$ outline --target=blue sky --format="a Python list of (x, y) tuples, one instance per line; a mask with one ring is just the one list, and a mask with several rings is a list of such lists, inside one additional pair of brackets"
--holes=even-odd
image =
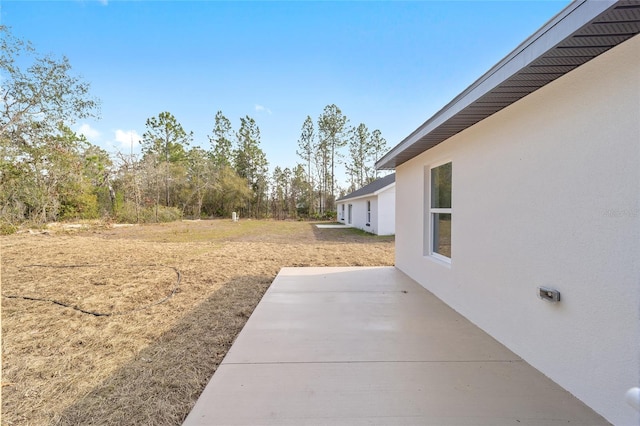
[(91, 83), (92, 94), (101, 100), (101, 120), (83, 120), (73, 128), (84, 132), (90, 141), (112, 152), (130, 150), (129, 140), (144, 133), (146, 119), (163, 111), (172, 112), (187, 131), (194, 131), (194, 144), (208, 148), (216, 111), (222, 110), (237, 130), (241, 116), (253, 116), (261, 130), (261, 144), (271, 166), (291, 167), (300, 161), (295, 153), (302, 123), (308, 114), (316, 121), (325, 105), (336, 103), (354, 126), (364, 122), (371, 130), (379, 128), (391, 148), (452, 99), (567, 5), (569, 1), (489, 1), (337, 2), (99, 1), (23, 1), (1, 0), (0, 23), (11, 27), (15, 36), (31, 41), (39, 52), (68, 56), (75, 73)]

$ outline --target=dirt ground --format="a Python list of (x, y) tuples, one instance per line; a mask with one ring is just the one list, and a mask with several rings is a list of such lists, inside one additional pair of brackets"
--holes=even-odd
[(28, 232), (0, 238), (0, 270), (2, 322), (2, 425), (178, 425), (183, 421), (262, 296), (281, 268), (287, 266), (349, 266), (394, 265), (394, 238), (373, 236), (353, 229), (318, 229), (312, 224), (304, 222), (214, 220), (125, 227), (56, 228), (40, 233)]

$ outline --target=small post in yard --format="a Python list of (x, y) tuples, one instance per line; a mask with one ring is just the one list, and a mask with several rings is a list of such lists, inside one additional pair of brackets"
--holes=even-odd
[(237, 212), (233, 211), (235, 212), (232, 212), (232, 220), (233, 222), (237, 222), (239, 218)]

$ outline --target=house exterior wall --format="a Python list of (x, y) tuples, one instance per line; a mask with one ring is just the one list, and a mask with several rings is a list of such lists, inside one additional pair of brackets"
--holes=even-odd
[(391, 235), (395, 234), (395, 184), (389, 188), (383, 191), (378, 194), (377, 223), (377, 235)]
[[(336, 203), (337, 209), (337, 217), (338, 221), (345, 224), (345, 225), (348, 224), (348, 206), (350, 202), (348, 200), (343, 202), (338, 202)], [(344, 206), (344, 213), (342, 213), (342, 206)]]
[[(396, 266), (610, 421), (622, 425), (639, 424), (639, 414), (623, 400), (626, 391), (640, 382), (640, 53), (640, 36), (636, 36), (521, 100), (396, 168)], [(425, 215), (429, 166), (452, 160), (452, 260), (450, 266), (425, 254), (425, 234), (429, 224)], [(555, 305), (537, 298), (537, 286), (553, 287), (561, 292), (561, 301)]]
[[(368, 223), (366, 219), (366, 201), (372, 201), (373, 198), (369, 197), (369, 198), (358, 199), (353, 201), (354, 209), (354, 214), (352, 226), (356, 227), (363, 230), (367, 230), (371, 228), (364, 226)], [(373, 204), (372, 207), (373, 210)]]
[(337, 203), (336, 204), (337, 208), (336, 212), (338, 221), (346, 224), (347, 221), (347, 217), (348, 213), (346, 203), (343, 203), (339, 202)]
[[(374, 197), (349, 199), (337, 204), (340, 212), (341, 210), (341, 205), (344, 204), (345, 208), (344, 220), (340, 221), (354, 227), (371, 232), (371, 228), (366, 226), (366, 200), (372, 200), (372, 216), (374, 216), (373, 212), (374, 208)], [(350, 224), (348, 221), (348, 205), (352, 205), (352, 220)]]
[[(338, 221), (340, 222), (377, 235), (393, 235), (395, 232), (395, 184), (374, 195), (340, 201), (336, 203)], [(367, 222), (367, 201), (371, 201), (371, 220)], [(352, 222), (348, 223), (348, 206), (352, 204)], [(344, 217), (342, 214), (342, 205), (344, 205)]]

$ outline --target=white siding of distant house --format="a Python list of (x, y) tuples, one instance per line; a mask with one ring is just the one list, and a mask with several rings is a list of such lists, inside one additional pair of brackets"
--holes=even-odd
[(359, 199), (353, 199), (348, 203), (353, 205), (353, 219), (351, 225), (359, 229), (366, 230), (365, 226), (366, 220), (365, 221), (366, 209), (366, 199), (361, 198)]
[(395, 184), (387, 189), (378, 193), (377, 223), (377, 235), (391, 235), (395, 234)]
[[(636, 36), (517, 102), (396, 168), (396, 266), (616, 425), (640, 424), (638, 413), (623, 400), (626, 391), (640, 382), (640, 87), (640, 36)], [(452, 260), (449, 265), (425, 255), (426, 170), (444, 161), (453, 161)], [(555, 305), (536, 298), (537, 286), (553, 287), (561, 292), (561, 302)]]
[[(338, 221), (340, 222), (371, 233), (379, 235), (393, 235), (395, 232), (395, 184), (386, 187), (374, 194), (345, 200), (337, 202), (337, 211)], [(371, 201), (371, 220), (367, 222), (367, 201)], [(352, 205), (352, 222), (348, 224), (348, 215), (349, 205)], [(342, 217), (342, 205), (346, 206)]]
[[(344, 202), (339, 202), (335, 205), (337, 205), (337, 215), (338, 221), (345, 224), (346, 225), (348, 225), (349, 210), (348, 206), (352, 203), (350, 201), (346, 201)], [(342, 206), (344, 206), (344, 212), (343, 214)]]

